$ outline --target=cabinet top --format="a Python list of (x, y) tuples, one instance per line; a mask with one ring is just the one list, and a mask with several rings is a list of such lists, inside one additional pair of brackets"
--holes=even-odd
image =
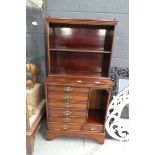
[(61, 24), (66, 24), (81, 25), (92, 25), (96, 26), (94, 25), (98, 26), (96, 25), (100, 26), (98, 25), (102, 26), (105, 25), (109, 25), (113, 26), (111, 25), (116, 25), (118, 21), (116, 19), (110, 20), (100, 20), (84, 19), (77, 19), (61, 18), (46, 18), (46, 21), (50, 23)]
[(47, 83), (45, 84), (60, 85), (67, 86), (67, 85), (71, 86), (84, 87), (88, 87), (105, 88), (112, 88), (113, 84), (110, 78), (103, 78), (91, 77), (75, 76), (64, 76), (60, 75), (62, 76), (56, 75), (49, 75), (48, 77), (47, 75), (45, 82)]

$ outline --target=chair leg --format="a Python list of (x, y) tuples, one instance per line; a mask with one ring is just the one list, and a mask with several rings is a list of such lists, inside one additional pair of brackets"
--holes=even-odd
[(27, 152), (28, 154), (32, 154), (34, 150), (34, 141), (35, 137), (32, 135), (27, 135), (26, 138), (26, 146)]

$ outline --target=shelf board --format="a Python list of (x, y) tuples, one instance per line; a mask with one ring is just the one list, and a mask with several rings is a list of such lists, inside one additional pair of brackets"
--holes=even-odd
[(81, 71), (77, 72), (72, 70), (63, 70), (65, 71), (61, 70), (53, 70), (53, 68), (50, 72), (50, 74), (55, 75), (62, 75), (75, 76), (79, 76), (90, 77), (88, 76), (93, 77), (107, 77), (107, 75), (102, 74), (104, 73), (98, 72), (89, 72)]
[(60, 52), (58, 51), (62, 52), (60, 51), (67, 52), (79, 52), (92, 53), (105, 53), (109, 54), (112, 52), (108, 51), (97, 50), (83, 49), (69, 49), (55, 48), (51, 48), (50, 51), (53, 51), (58, 52), (56, 51)]

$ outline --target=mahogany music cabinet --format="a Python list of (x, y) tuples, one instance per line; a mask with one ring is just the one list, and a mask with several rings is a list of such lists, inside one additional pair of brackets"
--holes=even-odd
[(67, 19), (47, 18), (47, 25), (48, 29), (47, 33), (48, 37), (48, 75), (45, 80), (46, 98), (47, 127), (46, 139), (49, 140), (59, 136), (70, 136), (89, 137), (95, 139), (100, 143), (104, 143), (105, 123), (106, 115), (112, 88), (112, 82), (109, 77), (109, 72), (112, 54), (112, 49), (115, 25), (117, 24), (117, 20), (94, 20), (72, 19)]

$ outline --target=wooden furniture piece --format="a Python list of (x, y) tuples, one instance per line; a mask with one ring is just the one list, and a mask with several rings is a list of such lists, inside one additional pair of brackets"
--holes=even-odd
[(27, 86), (26, 93), (26, 149), (28, 154), (32, 154), (34, 150), (34, 145), (35, 137), (41, 125), (41, 122), (45, 112), (45, 99), (42, 99), (43, 95), (42, 97), (41, 85), (40, 83), (36, 83), (37, 81), (37, 75), (38, 69), (36, 65), (32, 64), (26, 64), (26, 73), (28, 73), (32, 74), (32, 77), (27, 77), (26, 82), (26, 88)]
[(45, 109), (45, 100), (41, 100), (43, 101), (36, 107), (36, 113), (32, 116), (30, 118), (28, 110), (28, 104), (26, 104), (26, 149), (28, 154), (32, 154), (34, 150), (34, 145), (35, 137), (41, 125), (42, 120), (44, 115)]
[(48, 33), (48, 75), (45, 80), (46, 98), (47, 126), (47, 132), (46, 137), (48, 141), (58, 136), (64, 136), (62, 135), (73, 136), (88, 137), (96, 139), (100, 143), (104, 143), (104, 130), (106, 114), (112, 87), (112, 81), (108, 78), (112, 53), (112, 48), (115, 25), (117, 24), (117, 20), (104, 20), (102, 21), (96, 20), (66, 19), (47, 18)]

